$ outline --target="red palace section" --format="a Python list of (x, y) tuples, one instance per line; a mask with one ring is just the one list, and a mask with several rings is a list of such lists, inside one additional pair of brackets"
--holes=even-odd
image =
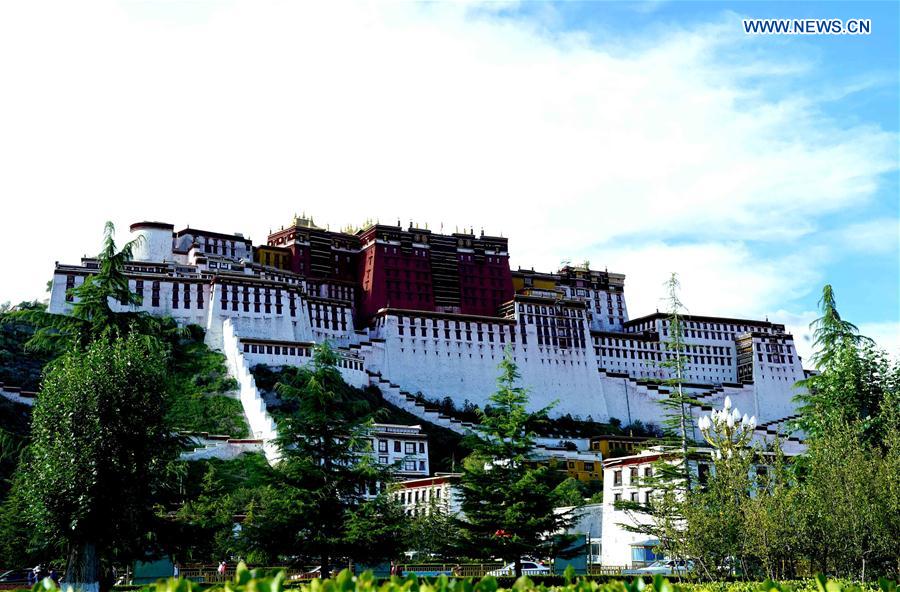
[(471, 233), (438, 234), (422, 228), (375, 224), (354, 233), (335, 232), (317, 227), (310, 218), (295, 218), (294, 223), (268, 235), (267, 245), (289, 254), (288, 270), (330, 285), (344, 283), (354, 288), (356, 319), (364, 325), (382, 308), (391, 308), (488, 316), (497, 316), (499, 307), (513, 298), (513, 287), (508, 254), (508, 239)]

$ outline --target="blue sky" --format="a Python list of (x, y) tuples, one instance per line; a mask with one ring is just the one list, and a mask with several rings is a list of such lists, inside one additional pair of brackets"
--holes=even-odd
[[(85, 4), (0, 3), (0, 130), (0, 194), (5, 197), (3, 251), (8, 254), (0, 301), (40, 298), (55, 261), (73, 262), (96, 251), (105, 219), (123, 230), (133, 221), (149, 219), (248, 235), (257, 242), (301, 210), (334, 229), (371, 218), (479, 230), (509, 236), (513, 265), (550, 270), (566, 259), (625, 273), (627, 301), (632, 317), (654, 312), (668, 272), (682, 275), (683, 299), (693, 313), (764, 318), (786, 323), (805, 349), (821, 285), (834, 284), (842, 313), (892, 351), (900, 347), (900, 256), (898, 156), (898, 2), (721, 3), (717, 2), (290, 3), (257, 1), (136, 3), (108, 1)], [(870, 18), (874, 30), (870, 36), (746, 36), (740, 24), (742, 18)]]
[[(740, 52), (781, 53), (787, 63), (798, 59), (812, 65), (804, 74), (779, 80), (758, 80), (775, 97), (792, 93), (830, 93), (843, 86), (858, 86), (816, 106), (838, 130), (868, 124), (893, 133), (900, 131), (900, 2), (711, 2), (665, 1), (661, 2), (567, 2), (553, 5), (553, 16), (548, 18), (546, 3), (519, 3), (502, 12), (505, 17), (535, 19), (548, 24), (548, 34), (582, 31), (601, 47), (621, 38), (651, 36), (654, 32), (701, 26), (710, 22), (731, 21), (734, 36), (742, 37), (741, 18), (802, 19), (872, 19), (872, 34), (865, 36), (757, 36), (740, 48)], [(839, 253), (819, 269), (822, 281), (832, 283), (840, 297), (840, 307), (845, 316), (863, 324), (900, 319), (900, 224), (894, 228), (893, 241), (886, 250)], [(799, 251), (818, 242), (815, 235), (876, 219), (900, 220), (900, 185), (897, 171), (879, 176), (878, 187), (860, 207), (823, 215), (815, 220), (815, 234), (788, 243)], [(764, 255), (784, 249), (784, 242), (746, 241), (752, 252)], [(816, 308), (818, 292), (814, 290), (785, 304), (810, 310)], [(690, 237), (680, 237), (669, 242), (690, 242)], [(647, 238), (639, 235), (634, 240)]]

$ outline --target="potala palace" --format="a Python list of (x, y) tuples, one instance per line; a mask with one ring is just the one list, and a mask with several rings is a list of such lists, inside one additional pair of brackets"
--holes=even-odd
[[(244, 235), (204, 231), (156, 222), (138, 222), (129, 229), (142, 238), (127, 269), (132, 289), (144, 298), (138, 309), (206, 327), (207, 344), (225, 353), (232, 373), (238, 380), (245, 413), (256, 437), (268, 441), (276, 429), (248, 369), (256, 364), (301, 365), (310, 360), (313, 344), (327, 340), (339, 349), (344, 379), (358, 387), (376, 383), (386, 399), (434, 423), (462, 432), (466, 425), (417, 405), (410, 393), (483, 405), (496, 387), (497, 366), (509, 346), (536, 409), (558, 400), (554, 413), (659, 423), (663, 411), (656, 401), (666, 396), (664, 360), (669, 321), (662, 312), (634, 319), (628, 317), (622, 274), (569, 265), (553, 273), (509, 269), (508, 239), (471, 232), (440, 234), (422, 228), (372, 224), (358, 231), (337, 232), (318, 227), (307, 217), (296, 217), (290, 224), (270, 234), (265, 245), (254, 246)], [(757, 415), (760, 438), (776, 433), (780, 423), (794, 414), (795, 383), (805, 377), (800, 358), (784, 326), (760, 320), (696, 316), (685, 317), (690, 358), (688, 389), (701, 403), (696, 410), (720, 405), (726, 394), (741, 410)], [(72, 303), (67, 292), (97, 270), (97, 261), (87, 257), (78, 264), (56, 263), (49, 312), (64, 313)]]

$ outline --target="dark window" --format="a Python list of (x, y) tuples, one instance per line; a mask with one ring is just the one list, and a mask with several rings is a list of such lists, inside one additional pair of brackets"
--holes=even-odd
[(700, 463), (698, 466), (698, 480), (701, 485), (705, 485), (708, 481), (709, 477), (710, 467), (707, 463)]
[(66, 276), (66, 293), (65, 300), (68, 302), (74, 302), (74, 295), (70, 292), (75, 286), (75, 276), (71, 274)]

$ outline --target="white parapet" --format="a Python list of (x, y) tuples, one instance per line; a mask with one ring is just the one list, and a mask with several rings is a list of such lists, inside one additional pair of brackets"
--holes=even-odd
[(262, 440), (264, 452), (268, 461), (272, 463), (277, 462), (279, 455), (278, 446), (274, 443), (278, 435), (275, 422), (267, 410), (266, 404), (257, 387), (244, 356), (231, 319), (225, 319), (222, 326), (223, 349), (228, 363), (229, 373), (237, 380), (239, 387), (240, 400), (254, 438)]

